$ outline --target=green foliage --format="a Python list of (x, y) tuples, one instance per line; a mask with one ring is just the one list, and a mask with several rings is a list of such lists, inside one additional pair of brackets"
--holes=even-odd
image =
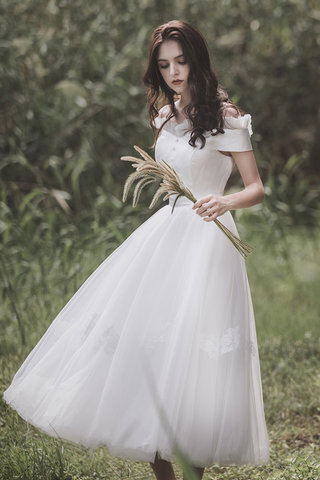
[[(319, 225), (320, 193), (320, 189), (319, 184), (314, 183), (313, 179), (304, 174), (304, 168), (306, 164), (306, 156), (302, 154), (300, 155), (294, 155), (288, 159), (282, 171), (276, 175), (270, 174), (264, 185), (265, 191), (265, 197), (263, 203), (257, 205), (249, 209), (236, 210), (234, 213), (236, 220), (247, 225), (251, 229), (265, 231), (265, 245), (271, 243), (280, 248), (285, 256), (288, 249), (284, 239), (289, 228), (293, 231), (299, 226), (305, 228), (305, 235), (308, 237), (313, 237), (313, 227)], [(238, 190), (233, 187), (231, 191)]]
[[(96, 196), (96, 185), (103, 185), (105, 189), (114, 188), (114, 182), (123, 169), (118, 161), (120, 153), (124, 153), (122, 132), (126, 131), (127, 141), (133, 141), (132, 128), (137, 123), (136, 136), (142, 129), (139, 119), (142, 87), (132, 83), (132, 75), (139, 72), (133, 66), (145, 42), (146, 29), (141, 29), (134, 42), (124, 43), (125, 33), (119, 38), (118, 6), (100, 1), (91, 5), (79, 1), (68, 3), (62, 1), (45, 3), (30, 0), (26, 4), (16, 1), (4, 2), (3, 8), (2, 41), (3, 61), (1, 74), (4, 93), (1, 98), (3, 115), (0, 121), (1, 130), (4, 134), (1, 141), (1, 190), (5, 190), (9, 204), (16, 212), (25, 195), (37, 188), (42, 192), (42, 208), (46, 211), (55, 208), (52, 203), (62, 206), (51, 192), (59, 191), (72, 210), (77, 212), (91, 205)], [(48, 196), (52, 197), (53, 202), (47, 200)]]
[[(269, 192), (277, 191), (277, 215), (291, 216), (293, 222), (314, 223), (315, 202), (313, 189), (319, 182), (318, 141), (319, 137), (318, 90), (319, 64), (315, 61), (318, 49), (316, 26), (318, 15), (316, 0), (301, 2), (282, 0), (237, 2), (233, 0), (195, 2), (191, 0), (180, 0), (173, 3), (163, 2), (98, 0), (94, 2), (54, 0), (43, 2), (36, 0), (2, 0), (1, 7), (0, 47), (2, 56), (0, 70), (2, 89), (0, 127), (0, 185), (6, 216), (26, 215), (22, 223), (41, 225), (44, 217), (57, 228), (60, 223), (77, 222), (85, 208), (92, 212), (101, 190), (120, 199), (127, 170), (119, 160), (121, 155), (130, 154), (133, 144), (148, 145), (152, 143), (151, 128), (147, 129), (146, 104), (146, 91), (141, 79), (147, 60), (147, 48), (151, 32), (159, 24), (174, 18), (181, 18), (197, 26), (206, 37), (218, 78), (238, 104), (253, 115), (255, 153)], [(292, 158), (304, 158), (303, 162), (293, 177), (286, 167)], [(11, 227), (5, 222), (0, 225), (2, 232)]]

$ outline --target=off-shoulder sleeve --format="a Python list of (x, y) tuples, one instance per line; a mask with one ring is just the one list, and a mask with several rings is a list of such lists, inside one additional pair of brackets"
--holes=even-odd
[(160, 128), (162, 124), (165, 120), (165, 118), (164, 118), (159, 115), (158, 116), (154, 118), (152, 122), (153, 126), (154, 126), (158, 129)]
[(161, 107), (159, 111), (159, 115), (153, 119), (153, 120), (152, 124), (158, 129), (160, 128), (162, 124), (166, 121), (166, 114), (168, 106), (166, 105), (162, 107)]
[(250, 138), (252, 134), (251, 115), (246, 113), (244, 116), (235, 117), (229, 116), (224, 118), (224, 133), (219, 134), (214, 137), (216, 141), (216, 148), (219, 150), (229, 152), (239, 152), (253, 150)]

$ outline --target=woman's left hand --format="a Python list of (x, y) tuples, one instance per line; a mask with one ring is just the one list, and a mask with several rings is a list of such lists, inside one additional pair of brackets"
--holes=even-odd
[(193, 205), (192, 209), (196, 210), (196, 213), (202, 217), (204, 221), (213, 221), (219, 216), (226, 212), (230, 209), (227, 201), (225, 197), (211, 194), (198, 200)]

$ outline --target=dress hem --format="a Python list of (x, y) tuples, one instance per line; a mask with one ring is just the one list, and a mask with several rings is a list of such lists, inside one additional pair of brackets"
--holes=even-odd
[[(21, 418), (26, 422), (52, 438), (68, 442), (76, 447), (81, 447), (88, 450), (95, 450), (99, 448), (106, 448), (108, 455), (124, 460), (146, 462), (154, 462), (157, 452), (159, 458), (170, 462), (180, 464), (176, 454), (169, 452), (165, 452), (161, 447), (148, 450), (143, 450), (136, 447), (131, 448), (120, 445), (113, 445), (110, 443), (99, 443), (92, 445), (86, 444), (80, 441), (72, 440), (58, 434), (55, 430), (49, 434), (45, 427), (41, 426), (35, 422), (29, 419), (15, 403), (14, 401), (9, 399), (5, 391), (3, 394), (3, 398), (7, 404), (18, 413)], [(256, 466), (263, 465), (269, 462), (269, 454), (267, 453), (259, 459), (248, 461), (244, 460), (236, 463), (230, 460), (220, 460), (216, 459), (208, 462), (202, 463), (204, 462), (189, 461), (194, 467), (207, 468), (216, 465), (221, 467), (234, 466)], [(188, 458), (187, 453), (184, 457)]]

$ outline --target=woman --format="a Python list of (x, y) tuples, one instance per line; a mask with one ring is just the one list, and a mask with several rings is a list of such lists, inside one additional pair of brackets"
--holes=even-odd
[[(177, 448), (185, 455), (201, 479), (205, 467), (215, 462), (221, 465), (263, 464), (269, 460), (269, 446), (264, 414), (257, 343), (251, 297), (243, 258), (213, 221), (218, 217), (233, 233), (238, 234), (229, 210), (248, 207), (263, 201), (263, 187), (257, 168), (250, 140), (251, 128), (250, 115), (242, 115), (219, 86), (210, 65), (207, 47), (201, 34), (189, 24), (176, 20), (160, 26), (152, 34), (148, 64), (143, 80), (148, 89), (150, 123), (156, 129), (155, 156), (157, 161), (163, 158), (173, 166), (198, 200), (194, 203), (180, 196), (172, 213), (173, 197), (136, 230), (95, 270), (58, 315), (17, 372), (11, 384), (4, 393), (4, 399), (27, 421), (51, 435), (90, 447), (105, 446), (111, 455), (149, 462), (158, 480), (170, 480), (175, 478), (171, 462), (176, 458)], [(223, 195), (224, 187), (235, 163), (246, 187), (238, 193)], [(158, 111), (159, 93), (167, 103)]]

